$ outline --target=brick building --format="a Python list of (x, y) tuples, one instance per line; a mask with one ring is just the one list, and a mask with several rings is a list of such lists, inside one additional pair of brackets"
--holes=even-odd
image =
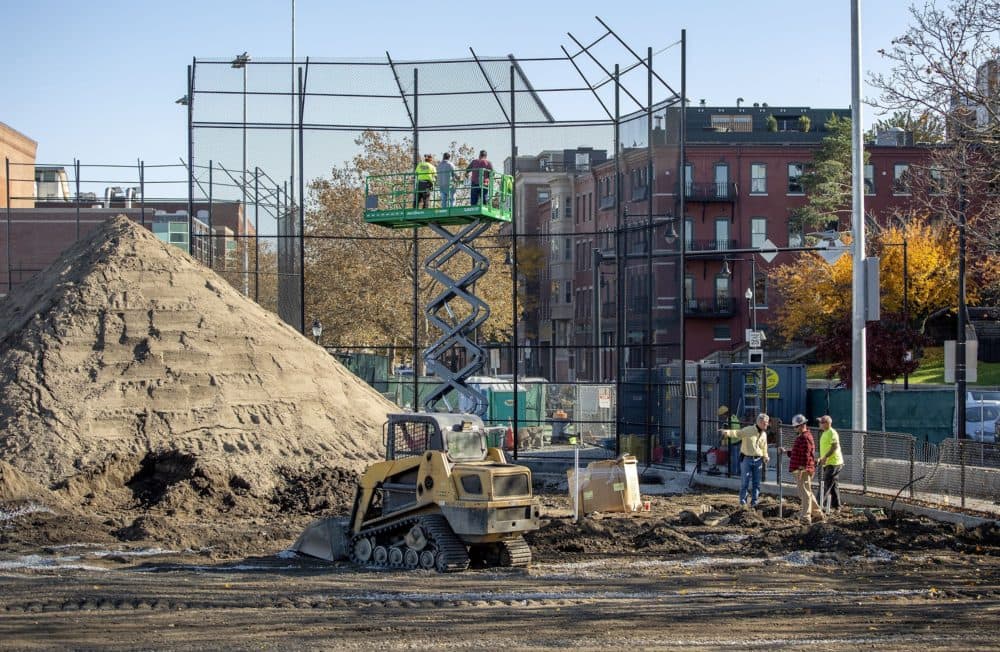
[[(663, 115), (653, 132), (652, 167), (647, 147), (623, 148), (620, 162), (605, 158), (583, 169), (567, 168), (557, 177), (540, 177), (523, 167), (533, 158), (518, 158), (517, 180), (519, 232), (544, 247), (550, 265), (539, 287), (538, 311), (524, 316), (526, 338), (520, 344), (540, 345), (532, 372), (557, 381), (608, 379), (614, 375), (616, 331), (624, 326), (628, 368), (659, 365), (675, 354), (676, 335), (668, 332), (678, 321), (678, 310), (684, 310), (687, 359), (700, 359), (717, 352), (735, 353), (746, 347), (745, 332), (756, 316), (758, 327), (767, 332), (780, 293), (769, 284), (769, 269), (792, 261), (798, 253), (779, 253), (772, 262), (738, 251), (760, 247), (766, 240), (778, 247), (803, 246), (805, 234), (790, 219), (793, 210), (808, 202), (800, 179), (827, 132), (824, 125), (832, 115), (850, 117), (850, 111), (840, 109), (780, 108), (756, 106), (686, 108), (686, 158), (681, 173), (677, 146), (666, 138), (679, 113)], [(925, 165), (931, 148), (893, 132), (866, 147), (870, 159), (865, 170), (865, 211), (876, 219), (908, 204), (906, 180), (909, 167)], [(625, 228), (625, 302), (618, 302), (613, 233), (619, 223)], [(667, 256), (670, 232), (682, 237), (688, 255), (681, 285), (675, 257)], [(647, 361), (641, 349), (630, 344), (649, 340), (656, 359)], [(621, 214), (616, 212), (616, 166), (620, 181)], [(601, 311), (599, 346), (594, 326), (595, 310)], [(683, 220), (678, 219), (681, 185), (686, 205)], [(827, 228), (848, 230), (849, 217)], [(748, 287), (754, 292), (751, 301), (745, 298)], [(624, 303), (621, 317), (615, 311)]]

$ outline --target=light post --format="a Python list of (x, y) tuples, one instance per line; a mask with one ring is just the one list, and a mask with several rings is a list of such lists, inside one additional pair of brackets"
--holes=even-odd
[[(761, 366), (757, 382), (758, 402), (756, 408), (758, 413), (767, 411), (766, 398), (767, 398), (765, 364), (762, 346), (763, 336), (758, 332), (757, 315), (757, 298), (755, 293), (757, 277), (755, 255), (751, 254), (748, 258), (726, 258), (723, 262), (722, 273), (728, 276), (732, 276), (732, 271), (729, 262), (750, 262), (751, 266), (750, 281), (744, 295), (747, 301), (747, 319), (748, 327), (745, 335), (745, 339), (748, 348), (747, 363)], [(744, 411), (752, 411), (752, 403), (746, 399), (744, 406)], [(747, 388), (744, 386), (744, 400), (747, 398)]]
[(601, 339), (601, 319), (600, 274), (600, 266), (604, 258), (599, 248), (593, 248), (592, 273), (593, 305), (592, 342), (594, 354), (592, 368), (594, 372), (594, 380), (600, 382), (602, 378)]
[(749, 283), (744, 295), (748, 303), (747, 320), (748, 330), (757, 331), (757, 323), (756, 312), (757, 302), (755, 298), (756, 280), (757, 277), (756, 270), (755, 256), (751, 256), (748, 258), (726, 258), (723, 262), (722, 273), (727, 276), (732, 277), (732, 270), (729, 264), (731, 262), (750, 262), (751, 266), (751, 273)]
[(241, 205), (242, 219), (243, 275), (243, 287), (245, 296), (249, 296), (249, 278), (248, 274), (249, 262), (249, 255), (247, 243), (247, 216), (246, 212), (247, 198), (247, 65), (250, 60), (250, 57), (246, 51), (232, 59), (231, 67), (235, 69), (242, 69), (242, 171), (241, 175), (242, 201)]

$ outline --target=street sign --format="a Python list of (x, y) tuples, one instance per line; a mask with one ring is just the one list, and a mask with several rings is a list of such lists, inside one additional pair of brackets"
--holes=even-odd
[(848, 246), (838, 240), (832, 242), (824, 241), (816, 246), (821, 248), (826, 242), (826, 248), (818, 253), (830, 266), (837, 262), (842, 255), (848, 251)]
[(750, 348), (759, 349), (762, 347), (762, 343), (766, 338), (763, 331), (759, 330), (748, 330), (748, 344)]
[(777, 247), (773, 242), (766, 238), (760, 247), (760, 255), (767, 263), (771, 263), (778, 254)]

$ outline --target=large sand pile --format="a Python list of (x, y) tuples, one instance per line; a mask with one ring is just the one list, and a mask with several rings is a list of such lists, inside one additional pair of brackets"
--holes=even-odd
[[(66, 252), (52, 266), (0, 303), (0, 464), (5, 463), (0, 500), (24, 499), (32, 486), (54, 490), (53, 503), (86, 508), (81, 513), (112, 513), (122, 509), (147, 511), (158, 505), (171, 515), (229, 511), (263, 514), (267, 509), (312, 511), (329, 507), (320, 484), (352, 486), (348, 478), (381, 454), (381, 424), (395, 407), (306, 338), (245, 297), (211, 271), (124, 217), (117, 217)], [(302, 483), (317, 485), (312, 495), (299, 496)]]

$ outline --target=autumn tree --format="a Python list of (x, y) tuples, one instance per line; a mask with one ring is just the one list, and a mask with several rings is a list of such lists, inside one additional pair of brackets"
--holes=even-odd
[(971, 266), (969, 272), (970, 285), (978, 287), (980, 301), (992, 305), (1000, 304), (1000, 286), (991, 267), (978, 261), (995, 260), (1000, 250), (1000, 192), (1000, 121), (1000, 3), (995, 0), (954, 0), (942, 8), (934, 1), (910, 6), (910, 27), (879, 54), (890, 64), (890, 72), (870, 75), (868, 81), (879, 93), (870, 103), (886, 112), (905, 112), (924, 116), (945, 125), (945, 145), (933, 149), (929, 163), (922, 169), (911, 170), (911, 194), (929, 215), (940, 215), (956, 224), (966, 217)]
[[(324, 324), (324, 342), (331, 346), (405, 348), (413, 347), (413, 291), (416, 278), (418, 307), (417, 322), (419, 346), (424, 346), (437, 336), (423, 316), (423, 307), (443, 288), (423, 271), (423, 259), (443, 243), (428, 229), (391, 230), (364, 222), (364, 180), (370, 175), (399, 174), (413, 169), (412, 143), (408, 139), (395, 140), (386, 132), (364, 131), (355, 141), (360, 151), (349, 161), (332, 168), (328, 177), (316, 179), (310, 183), (306, 215), (306, 315), (316, 315)], [(490, 319), (479, 329), (481, 341), (509, 341), (512, 325), (512, 285), (510, 267), (504, 264), (509, 241), (497, 225), (476, 241), (476, 249), (490, 258), (490, 271), (476, 283), (476, 294), (492, 307)], [(448, 266), (453, 276), (468, 270), (468, 259), (458, 255)], [(453, 160), (472, 159), (472, 148), (451, 144)], [(418, 260), (414, 262), (414, 247)]]
[[(882, 314), (879, 322), (869, 323), (866, 336), (869, 384), (897, 378), (916, 369), (923, 348), (927, 342), (922, 330), (928, 317), (952, 305), (957, 288), (957, 243), (953, 227), (946, 222), (931, 223), (925, 215), (899, 216), (890, 226), (875, 228), (869, 241), (871, 252), (879, 257)], [(776, 311), (776, 324), (785, 338), (803, 340), (816, 346), (819, 355), (832, 363), (829, 373), (846, 383), (851, 381), (852, 256), (845, 254), (834, 265), (829, 265), (817, 254), (803, 254), (798, 262), (777, 267), (771, 273), (775, 285), (783, 289), (784, 302)], [(903, 246), (906, 242), (906, 310), (904, 314), (904, 283)]]

